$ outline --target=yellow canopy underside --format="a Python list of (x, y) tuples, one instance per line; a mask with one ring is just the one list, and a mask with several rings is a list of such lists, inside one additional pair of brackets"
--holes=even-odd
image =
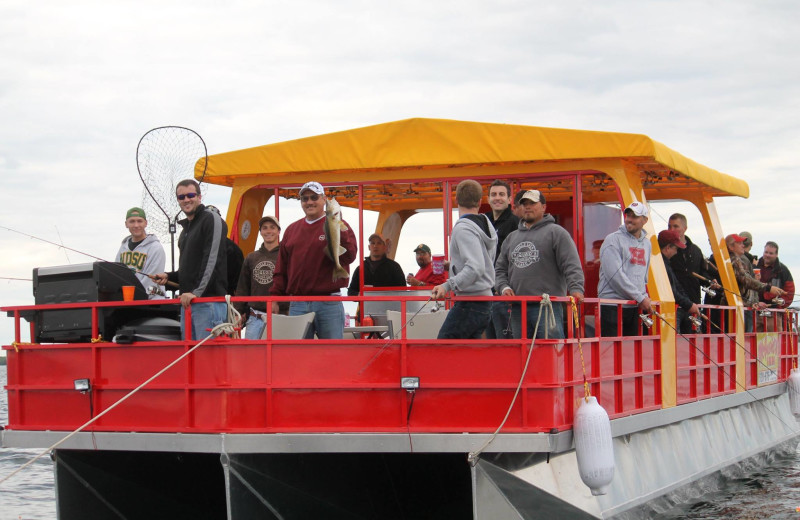
[[(205, 181), (217, 184), (232, 186), (237, 178), (255, 176), (281, 178), (284, 183), (288, 178), (307, 179), (310, 173), (330, 175), (345, 174), (348, 181), (375, 180), (375, 172), (393, 171), (396, 176), (408, 178), (427, 176), (414, 174), (403, 175), (396, 170), (417, 170), (564, 161), (573, 161), (573, 169), (581, 160), (622, 159), (657, 165), (684, 175), (714, 189), (714, 195), (749, 196), (749, 188), (746, 182), (702, 165), (641, 134), (589, 131), (435, 119), (414, 118), (229, 152), (210, 156)], [(202, 172), (202, 165), (198, 164), (196, 173)]]

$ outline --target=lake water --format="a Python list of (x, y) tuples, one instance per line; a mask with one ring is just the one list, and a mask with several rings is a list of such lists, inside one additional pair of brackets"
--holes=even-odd
[[(733, 477), (722, 479), (705, 490), (702, 497), (655, 516), (659, 520), (677, 519), (714, 520), (723, 518), (727, 520), (751, 520), (760, 519), (783, 520), (800, 520), (800, 464), (800, 450), (787, 455), (774, 457), (766, 467), (756, 468), (744, 477)], [(56, 517), (53, 477), (53, 465), (48, 455), (0, 485), (0, 520), (50, 520)], [(40, 450), (22, 450), (0, 449), (0, 480), (38, 454)], [(7, 395), (3, 389), (0, 393), (0, 425), (6, 425), (8, 416)], [(0, 389), (6, 385), (6, 367), (0, 365)]]

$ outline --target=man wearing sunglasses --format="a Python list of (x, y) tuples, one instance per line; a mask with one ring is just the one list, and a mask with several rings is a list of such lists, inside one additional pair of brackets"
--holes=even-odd
[(198, 340), (207, 337), (211, 328), (223, 322), (226, 318), (226, 304), (222, 302), (193, 303), (194, 298), (224, 296), (227, 292), (227, 262), (225, 246), (226, 231), (221, 217), (201, 204), (200, 185), (193, 179), (185, 179), (176, 185), (176, 195), (181, 209), (187, 217), (178, 222), (182, 228), (178, 241), (180, 255), (178, 272), (156, 274), (157, 282), (163, 285), (169, 280), (179, 284), (181, 303), (183, 307), (181, 314), (182, 331), (184, 324), (184, 309), (191, 307), (192, 339)]
[[(279, 247), (278, 261), (275, 269), (271, 294), (275, 296), (341, 296), (340, 288), (347, 287), (348, 278), (332, 278), (335, 263), (325, 254), (328, 244), (324, 227), (326, 198), (322, 185), (317, 182), (306, 182), (300, 190), (299, 195), (305, 218), (295, 222), (287, 227)], [(343, 338), (344, 318), (344, 309), (342, 301), (291, 301), (288, 315), (293, 316), (315, 312), (311, 334), (315, 333), (319, 339), (339, 339)], [(349, 265), (356, 259), (357, 245), (352, 227), (341, 221), (344, 225), (340, 231), (340, 246), (346, 251), (339, 256), (339, 263), (349, 274)], [(278, 312), (278, 303), (273, 302), (273, 312)]]

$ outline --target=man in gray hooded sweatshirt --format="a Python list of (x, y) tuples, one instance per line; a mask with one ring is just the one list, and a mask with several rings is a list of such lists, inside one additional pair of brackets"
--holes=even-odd
[[(450, 262), (449, 279), (444, 283), (433, 288), (431, 296), (435, 299), (444, 298), (451, 290), (457, 296), (492, 296), (492, 289), (495, 279), (494, 263), (497, 241), (497, 233), (487, 217), (478, 213), (482, 195), (482, 189), (479, 183), (473, 180), (464, 180), (456, 187), (456, 199), (460, 216), (453, 228), (450, 241)], [(438, 334), (438, 339), (479, 339), (490, 321), (491, 301), (486, 301), (457, 301), (450, 310)]]
[[(638, 317), (639, 311), (648, 314), (652, 312), (651, 303), (646, 291), (646, 286), (652, 247), (646, 231), (642, 228), (648, 219), (648, 209), (646, 205), (635, 200), (624, 210), (624, 224), (617, 230), (606, 237), (600, 249), (600, 259), (601, 265), (598, 286), (598, 297), (607, 299), (630, 300), (636, 301), (637, 305), (622, 305), (622, 336), (637, 336), (639, 331)], [(617, 305), (601, 305), (601, 336), (617, 336)]]
[[(529, 190), (521, 198), (520, 202), (523, 207), (523, 214), (517, 229), (508, 235), (502, 246), (496, 265), (496, 289), (502, 296), (539, 296), (546, 294), (553, 296), (572, 295), (580, 304), (584, 296), (584, 277), (577, 249), (568, 232), (556, 223), (552, 215), (546, 213), (546, 199), (538, 190)], [(564, 309), (563, 304), (553, 303), (555, 327), (549, 328), (544, 320), (540, 323), (536, 338), (564, 338), (563, 323)], [(540, 303), (528, 302), (526, 309), (528, 339), (533, 337), (540, 310)], [(511, 323), (513, 338), (522, 338), (521, 305), (516, 302), (512, 307)]]

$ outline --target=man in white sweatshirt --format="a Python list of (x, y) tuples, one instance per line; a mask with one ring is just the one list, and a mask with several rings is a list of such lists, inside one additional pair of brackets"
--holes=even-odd
[[(646, 290), (650, 258), (652, 251), (651, 243), (643, 226), (648, 220), (648, 209), (646, 205), (635, 200), (624, 210), (624, 224), (617, 230), (606, 237), (600, 249), (600, 259), (601, 265), (598, 286), (598, 297), (607, 299), (630, 300), (636, 301), (636, 305), (622, 305), (622, 336), (634, 336), (639, 334), (638, 316), (640, 312), (648, 314), (652, 312), (651, 303)], [(619, 332), (617, 326), (617, 305), (601, 305), (601, 336), (617, 336)]]
[(123, 239), (116, 257), (116, 261), (124, 264), (132, 269), (147, 293), (150, 299), (165, 299), (164, 288), (147, 276), (164, 272), (166, 259), (164, 249), (156, 235), (146, 233), (147, 220), (143, 209), (135, 207), (128, 210), (126, 216), (125, 225), (131, 235)]
[[(478, 213), (483, 192), (480, 184), (473, 180), (464, 180), (456, 187), (456, 201), (458, 205), (459, 218), (453, 228), (450, 241), (450, 262), (449, 279), (444, 283), (433, 288), (431, 296), (435, 299), (444, 298), (448, 292), (454, 292), (456, 296), (492, 296), (492, 289), (495, 280), (494, 261), (497, 244), (497, 233), (487, 217)], [(438, 339), (479, 339), (489, 323), (491, 311), (491, 301), (457, 301), (450, 310), (438, 334)]]

